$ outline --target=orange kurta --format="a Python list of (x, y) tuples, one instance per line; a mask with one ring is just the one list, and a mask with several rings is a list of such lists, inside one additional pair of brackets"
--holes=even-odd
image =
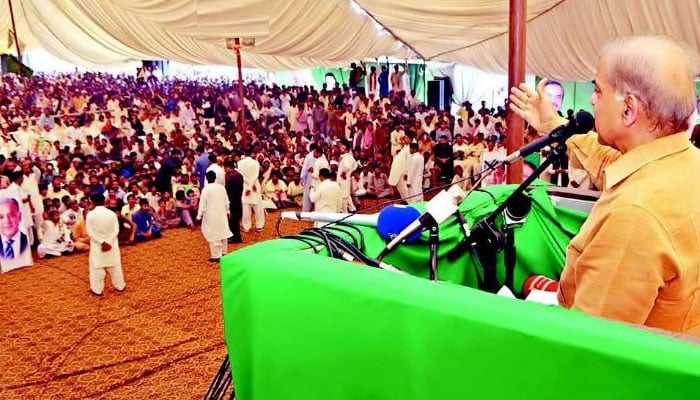
[(700, 190), (697, 186), (697, 174), (700, 169), (700, 150), (693, 148), (684, 132), (651, 141), (624, 154), (598, 144), (596, 134), (578, 136), (568, 140), (570, 154), (575, 165), (580, 164), (603, 189), (601, 196), (579, 233), (571, 242), (567, 251), (567, 262), (561, 278), (558, 296), (560, 304), (593, 315), (653, 327), (700, 337)]

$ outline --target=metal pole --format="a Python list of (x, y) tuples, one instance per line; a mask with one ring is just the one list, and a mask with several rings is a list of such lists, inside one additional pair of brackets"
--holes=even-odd
[(246, 126), (244, 85), (243, 79), (242, 68), (242, 61), (240, 49), (240, 38), (235, 38), (235, 48), (237, 61), (238, 75), (238, 94), (240, 102), (239, 117), (238, 115), (239, 129), (241, 134), (241, 138), (240, 147), (244, 149), (247, 147), (247, 130)]
[(15, 20), (12, 3), (12, 0), (8, 0), (9, 10), (10, 14), (13, 33), (17, 54), (18, 61), (21, 63), (22, 61), (20, 45), (18, 40), (17, 31)]
[[(512, 87), (516, 86), (525, 81), (526, 30), (527, 0), (510, 0), (509, 29), (509, 54), (508, 87)], [(509, 154), (523, 146), (524, 142), (523, 134), (524, 128), (524, 121), (512, 112), (508, 112), (506, 121), (507, 127), (507, 151)], [(507, 183), (520, 183), (522, 180), (523, 161), (520, 160), (511, 164), (507, 168)]]

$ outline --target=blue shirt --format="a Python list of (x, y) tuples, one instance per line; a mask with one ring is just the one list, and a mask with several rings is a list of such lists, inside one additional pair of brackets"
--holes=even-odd
[(138, 232), (148, 232), (153, 225), (153, 214), (149, 211), (140, 210), (132, 214), (132, 219), (136, 226)]
[(195, 172), (197, 173), (199, 180), (199, 184), (200, 190), (203, 188), (205, 180), (206, 175), (206, 171), (210, 163), (208, 158), (210, 154), (203, 152), (197, 159), (195, 162)]

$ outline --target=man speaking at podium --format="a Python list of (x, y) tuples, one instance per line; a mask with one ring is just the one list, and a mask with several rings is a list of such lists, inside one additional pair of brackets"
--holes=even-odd
[[(594, 77), (595, 90), (591, 97), (596, 119), (596, 132), (572, 137), (567, 143), (572, 163), (585, 169), (603, 193), (578, 234), (569, 244), (565, 266), (560, 281), (558, 296), (560, 305), (593, 315), (685, 334), (700, 339), (700, 191), (696, 177), (700, 167), (700, 151), (692, 146), (688, 139), (689, 120), (695, 108), (694, 73), (697, 67), (697, 54), (691, 49), (669, 38), (654, 36), (637, 36), (617, 39), (605, 46)], [(511, 110), (526, 120), (540, 132), (547, 132), (568, 121), (558, 116), (544, 91), (546, 80), (542, 80), (535, 91), (523, 85), (511, 90)]]

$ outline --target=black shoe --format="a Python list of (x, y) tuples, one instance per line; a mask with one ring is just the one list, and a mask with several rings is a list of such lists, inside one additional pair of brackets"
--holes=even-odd
[(211, 262), (219, 262), (220, 260), (220, 258), (209, 258), (208, 261)]
[(102, 297), (103, 295), (103, 293), (96, 293), (90, 289), (89, 291), (93, 296), (98, 297)]
[(239, 243), (243, 243), (243, 242), (242, 238), (229, 238), (228, 241), (228, 243), (232, 243), (236, 244)]

